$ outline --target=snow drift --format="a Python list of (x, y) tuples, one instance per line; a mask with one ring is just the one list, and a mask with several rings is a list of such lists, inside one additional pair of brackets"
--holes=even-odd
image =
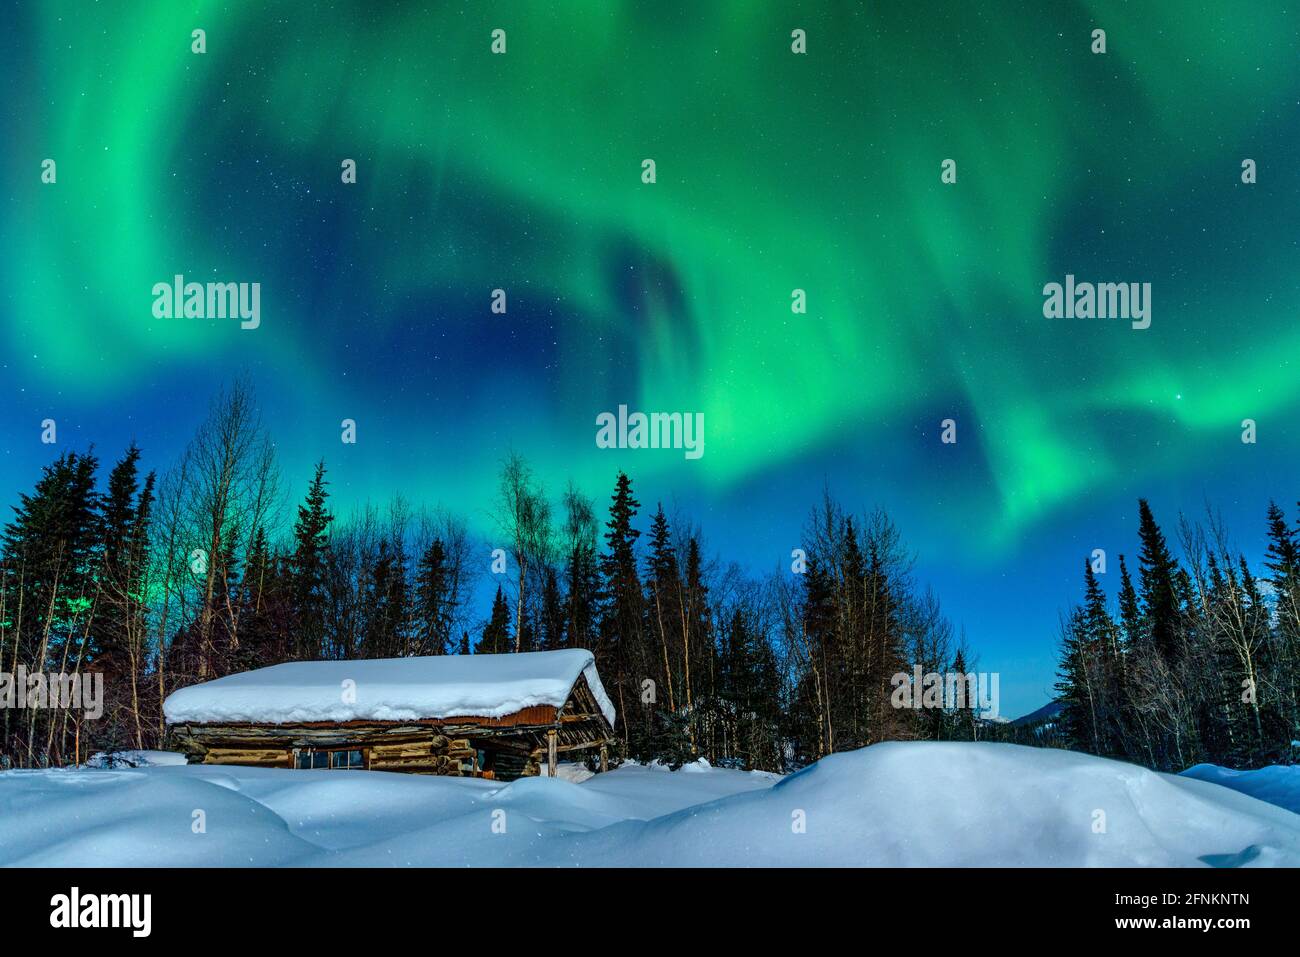
[(1300, 814), (1300, 766), (1274, 766), (1248, 771), (1233, 770), (1209, 764), (1198, 764), (1181, 773), (1185, 776), (1212, 782), (1279, 806)]
[[(692, 774), (631, 765), (580, 781), (529, 777), (512, 783), (355, 771), (302, 771), (212, 766), (150, 767), (129, 770), (11, 771), (0, 775), (0, 865), (300, 865), (304, 866), (525, 865), (556, 866), (764, 865), (1223, 866), (1300, 865), (1300, 815), (1217, 784), (1070, 752), (996, 744), (889, 743), (829, 757), (789, 778), (694, 766)], [(195, 832), (196, 811), (201, 811), (204, 827)]]

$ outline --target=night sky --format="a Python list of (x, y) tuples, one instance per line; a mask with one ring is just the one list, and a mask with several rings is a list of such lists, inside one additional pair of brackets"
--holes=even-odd
[[(1053, 680), (1058, 614), (1078, 599), (1085, 556), (1106, 548), (1113, 596), (1121, 551), (1136, 559), (1136, 497), (1145, 496), (1171, 536), (1179, 512), (1218, 507), (1248, 557), (1260, 557), (1267, 500), (1295, 511), (1300, 431), (1300, 7), (1279, 2), (1018, 0), (785, 3), (738, 0), (465, 3), (43, 2), (6, 6), (0, 110), (0, 501), (13, 504), (60, 448), (95, 449), (111, 460), (134, 438), (150, 466), (165, 470), (231, 377), (250, 376), (296, 498), (324, 456), (337, 510), (402, 493), (415, 505), (448, 505), (487, 533), (499, 459), (513, 447), (557, 496), (569, 477), (604, 506), (618, 468), (631, 473), (642, 505), (681, 509), (701, 526), (710, 551), (760, 573), (784, 567), (823, 485), (852, 508), (887, 507), (917, 555), (916, 579), (933, 586), (989, 671), (1001, 671), (1002, 713), (1016, 716), (1046, 702)], [(1070, 273), (1085, 281), (1152, 283), (1152, 327), (1135, 331), (1126, 320), (1044, 319), (1043, 286)], [(261, 327), (242, 331), (237, 320), (153, 318), (151, 287), (180, 273), (189, 280), (261, 283)], [(597, 449), (595, 415), (618, 408), (705, 413), (705, 452)], [(58, 422), (59, 446), (40, 443), (44, 418)], [(342, 419), (357, 421), (357, 444), (340, 442)], [(1241, 442), (1242, 419), (1257, 420), (1258, 443)], [(807, 291), (807, 314), (791, 313), (792, 289)], [(957, 421), (957, 444), (940, 443), (945, 418)], [(341, 183), (342, 160), (357, 161), (357, 183)], [(807, 54), (791, 53), (793, 29), (806, 30)], [(495, 288), (507, 291), (507, 314), (489, 310)], [(194, 28), (206, 30), (207, 53), (190, 52)], [(1245, 158), (1257, 162), (1258, 183), (1242, 184)], [(57, 183), (41, 182), (44, 159), (57, 161)], [(490, 52), (496, 28), (506, 30), (507, 53)], [(657, 182), (642, 183), (643, 159), (655, 159)], [(957, 161), (957, 183), (940, 182), (947, 158)], [(1090, 50), (1096, 28), (1106, 30), (1106, 53)]]

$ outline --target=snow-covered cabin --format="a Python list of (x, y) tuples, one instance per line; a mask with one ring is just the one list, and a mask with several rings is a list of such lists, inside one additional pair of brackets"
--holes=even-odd
[(294, 768), (370, 769), (448, 775), (473, 775), (507, 780), (538, 773), (543, 766), (552, 775), (560, 755), (597, 749), (604, 769), (607, 745), (612, 742), (615, 714), (589, 651), (574, 649), (516, 654), (439, 656), (369, 660), (290, 662), (225, 677), (180, 689), (168, 696), (163, 705), (173, 744), (185, 752), (190, 762)]

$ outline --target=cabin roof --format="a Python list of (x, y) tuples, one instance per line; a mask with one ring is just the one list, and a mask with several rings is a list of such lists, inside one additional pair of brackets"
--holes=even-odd
[(302, 722), (403, 721), (468, 716), (498, 719), (535, 706), (563, 707), (579, 679), (584, 678), (609, 725), (614, 725), (615, 711), (601, 684), (592, 653), (579, 648), (553, 651), (510, 654), (460, 655), (361, 660), (290, 662), (228, 676), (177, 690), (167, 697), (162, 708), (168, 723), (237, 723), (281, 724)]

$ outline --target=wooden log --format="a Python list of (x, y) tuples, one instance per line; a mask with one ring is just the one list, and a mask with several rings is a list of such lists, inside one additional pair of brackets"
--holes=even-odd
[(218, 765), (275, 766), (285, 767), (290, 765), (291, 753), (285, 750), (265, 749), (254, 750), (213, 748), (207, 751), (202, 763)]
[(414, 757), (371, 759), (370, 770), (402, 771), (435, 774), (447, 776), (459, 776), (463, 773), (459, 762), (453, 761), (444, 756), (423, 755)]
[(555, 777), (557, 773), (558, 756), (557, 755), (557, 734), (555, 730), (548, 731), (547, 777)]
[(437, 766), (437, 760), (433, 755), (426, 755), (382, 756), (371, 755), (370, 769), (391, 769), (411, 767), (428, 767), (432, 768)]

